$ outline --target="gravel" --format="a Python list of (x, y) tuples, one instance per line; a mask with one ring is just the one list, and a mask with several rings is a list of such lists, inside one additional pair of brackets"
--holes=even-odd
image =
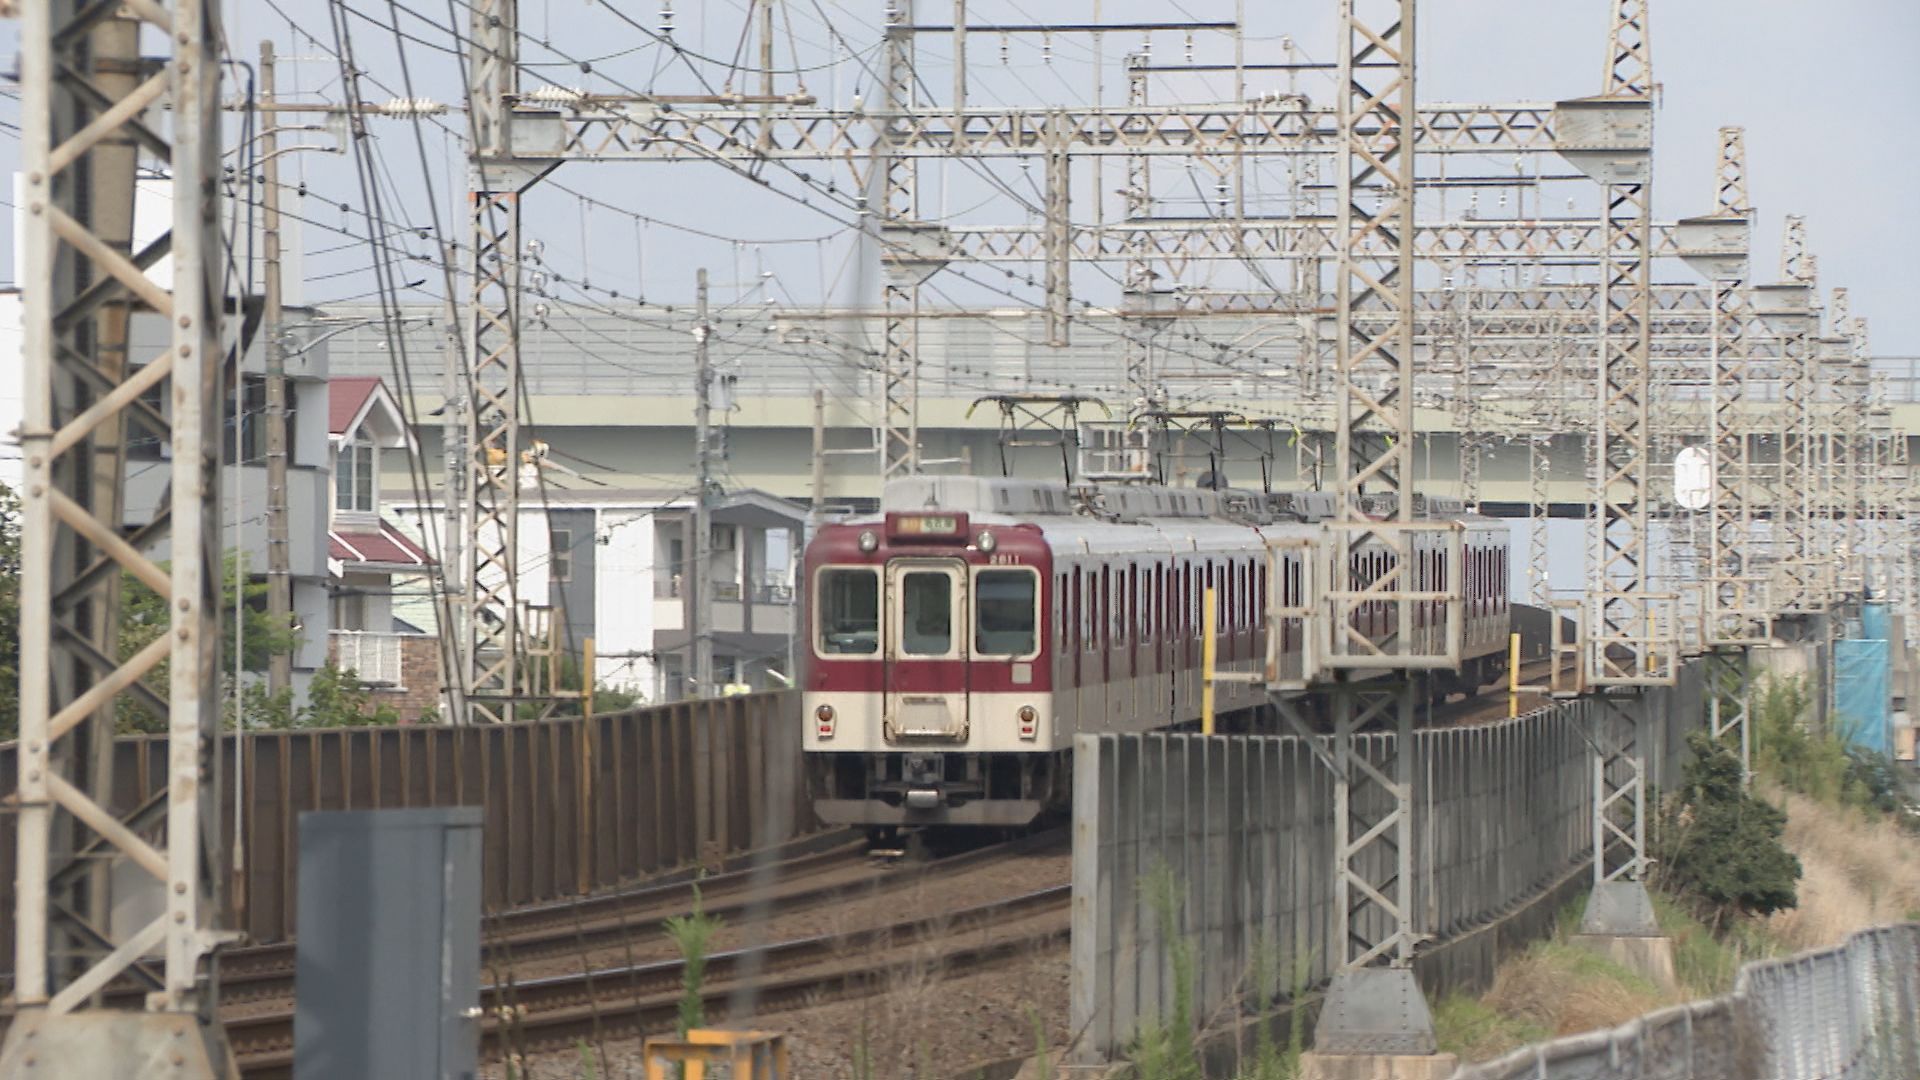
[[(860, 1080), (926, 1080), (969, 1075), (969, 1067), (1034, 1051), (1037, 1023), (1044, 1028), (1048, 1047), (1063, 1047), (1067, 1037), (1068, 952), (1064, 944), (1032, 948), (990, 970), (944, 978), (935, 967), (892, 977), (881, 995), (772, 1013), (733, 1026), (785, 1033), (796, 1077)], [(886, 892), (722, 929), (714, 951), (756, 943), (840, 933), (958, 910), (1068, 882), (1071, 858), (1062, 852), (1045, 852), (998, 859), (945, 876), (925, 874), (926, 867), (901, 865), (881, 875), (886, 881), (910, 875), (917, 878)], [(514, 1080), (621, 1080), (644, 1077), (639, 1039), (623, 1038), (570, 1052), (535, 1056), (513, 1071)], [(672, 954), (656, 926), (643, 935), (636, 926), (635, 959), (658, 958)], [(597, 950), (598, 964), (625, 963), (624, 950)], [(488, 1080), (506, 1080), (507, 1071), (497, 1062), (482, 1068)], [(579, 970), (580, 958), (574, 956), (554, 970)]]

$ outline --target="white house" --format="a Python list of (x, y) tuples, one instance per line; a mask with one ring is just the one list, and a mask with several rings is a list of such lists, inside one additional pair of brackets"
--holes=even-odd
[(394, 607), (414, 596), (427, 597), (433, 563), (423, 548), (386, 518), (382, 457), (402, 460), (415, 449), (397, 400), (379, 377), (332, 379), (328, 386), (328, 440), (332, 472), (327, 530), (327, 565), (330, 582), (330, 655), (337, 667), (350, 668), (376, 692), (376, 699), (397, 709), (407, 721), (436, 708), (440, 689), (439, 644), (424, 629), (396, 622)]
[[(559, 650), (578, 657), (588, 638), (594, 639), (596, 682), (664, 702), (689, 695), (691, 574), (691, 508), (685, 492), (634, 490), (567, 490), (553, 484), (522, 490), (518, 595), (527, 625), (546, 629)], [(757, 491), (720, 497), (713, 509), (712, 571), (716, 683), (766, 688), (784, 686), (791, 676), (790, 637), (795, 600), (793, 573), (806, 512), (795, 504)], [(425, 629), (436, 625), (432, 607), (423, 591), (395, 607), (397, 617)], [(395, 513), (413, 536), (426, 536), (419, 508), (408, 505)], [(439, 515), (439, 507), (427, 507), (425, 515)]]

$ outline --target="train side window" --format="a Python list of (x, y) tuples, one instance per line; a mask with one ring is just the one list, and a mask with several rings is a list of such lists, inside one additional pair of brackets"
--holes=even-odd
[(1038, 577), (1031, 569), (983, 569), (976, 572), (974, 583), (974, 650), (977, 655), (1020, 658), (1036, 654), (1036, 633)]
[(1114, 644), (1114, 567), (1100, 567), (1100, 648), (1112, 648)]
[(879, 571), (875, 568), (824, 568), (818, 572), (815, 590), (817, 601), (817, 646), (821, 656), (874, 655), (879, 649)]
[(1052, 604), (1054, 613), (1055, 641), (1054, 647), (1057, 652), (1065, 652), (1068, 640), (1068, 623), (1069, 613), (1066, 601), (1068, 593), (1067, 577), (1064, 573), (1058, 576)]
[(1072, 603), (1073, 648), (1081, 648), (1085, 633), (1085, 616), (1083, 578), (1081, 574), (1076, 572), (1071, 575), (1072, 587)]

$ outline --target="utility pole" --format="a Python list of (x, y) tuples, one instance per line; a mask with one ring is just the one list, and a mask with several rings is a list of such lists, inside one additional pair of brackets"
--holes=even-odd
[(709, 354), (710, 324), (709, 320), (708, 271), (704, 267), (697, 271), (695, 340), (696, 350), (696, 403), (695, 422), (697, 490), (694, 506), (694, 562), (690, 608), (691, 641), (693, 652), (692, 673), (698, 696), (710, 696), (713, 681), (711, 547), (710, 495), (712, 462), (710, 420), (712, 375)]
[[(258, 78), (259, 110), (262, 115), (261, 160), (264, 189), (262, 193), (265, 386), (267, 481), (267, 606), (270, 620), (278, 627), (290, 624), (292, 610), (288, 491), (287, 394), (280, 207), (274, 49), (270, 40), (261, 42)], [(291, 688), (292, 658), (288, 651), (276, 649), (269, 659), (269, 690), (277, 694)]]

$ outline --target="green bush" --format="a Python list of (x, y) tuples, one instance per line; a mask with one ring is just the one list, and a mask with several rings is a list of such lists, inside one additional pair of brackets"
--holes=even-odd
[(1811, 715), (1812, 699), (1799, 678), (1768, 679), (1755, 701), (1753, 710), (1755, 773), (1785, 788), (1825, 803), (1884, 813), (1898, 813), (1907, 807), (1897, 770), (1886, 756), (1851, 744), (1843, 732), (1817, 730)]
[(1657, 858), (1663, 884), (1700, 908), (1716, 931), (1736, 914), (1766, 914), (1797, 905), (1796, 884), (1802, 871), (1798, 859), (1782, 844), (1786, 813), (1751, 795), (1744, 787), (1741, 763), (1735, 754), (1702, 731), (1688, 736), (1690, 755), (1679, 790), (1667, 801)]

